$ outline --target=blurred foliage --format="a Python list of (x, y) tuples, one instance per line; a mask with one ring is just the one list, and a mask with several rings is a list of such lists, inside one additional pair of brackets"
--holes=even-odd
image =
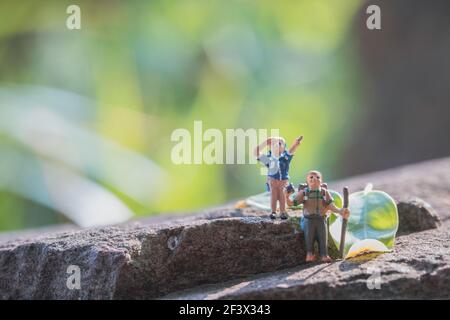
[[(247, 1), (243, 0), (119, 1), (77, 1), (82, 13), (82, 30), (68, 30), (65, 25), (67, 17), (66, 9), (73, 1), (28, 0), (16, 1), (3, 0), (0, 5), (0, 115), (0, 152), (11, 157), (20, 149), (24, 167), (33, 167), (37, 171), (32, 174), (16, 168), (16, 176), (0, 183), (0, 230), (37, 225), (29, 216), (37, 216), (47, 223), (60, 222), (58, 211), (74, 220), (66, 199), (72, 199), (73, 204), (86, 203), (89, 195), (99, 192), (103, 197), (89, 210), (112, 210), (117, 208), (111, 194), (126, 206), (117, 216), (126, 217), (129, 211), (139, 215), (157, 212), (195, 209), (260, 192), (265, 186), (257, 165), (174, 165), (170, 159), (172, 131), (177, 128), (193, 129), (193, 120), (202, 120), (204, 128), (250, 128), (265, 129), (278, 128), (289, 143), (300, 133), (305, 139), (292, 163), (291, 176), (297, 184), (311, 167), (321, 170), (328, 181), (339, 176), (339, 166), (335, 159), (358, 118), (358, 71), (350, 29), (353, 18), (360, 4), (359, 0), (339, 0)], [(10, 167), (17, 160), (0, 162), (0, 172), (13, 172)], [(38, 120), (16, 126), (25, 117), (35, 118), (36, 107), (40, 111)], [(55, 218), (44, 218), (43, 211), (54, 212)], [(88, 191), (74, 196), (75, 185), (81, 190)], [(35, 196), (44, 189), (50, 196)], [(55, 185), (48, 184), (49, 175), (55, 179)], [(35, 186), (36, 190), (28, 190), (26, 186)], [(51, 131), (55, 125), (62, 131)], [(86, 208), (78, 204), (77, 211)], [(20, 178), (23, 183), (11, 181)], [(67, 202), (58, 202), (62, 196)]]

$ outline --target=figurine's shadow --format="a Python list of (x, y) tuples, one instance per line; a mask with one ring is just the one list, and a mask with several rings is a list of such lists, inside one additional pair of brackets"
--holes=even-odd
[(358, 268), (362, 265), (376, 258), (383, 253), (381, 252), (371, 252), (373, 253), (368, 253), (344, 260), (340, 263), (339, 268), (340, 271), (348, 271), (353, 269)]
[(330, 268), (333, 264), (337, 263), (337, 261), (333, 261), (333, 262), (328, 263), (324, 265), (325, 266), (319, 268), (315, 271), (303, 279), (303, 281), (306, 281), (311, 278), (328, 268)]

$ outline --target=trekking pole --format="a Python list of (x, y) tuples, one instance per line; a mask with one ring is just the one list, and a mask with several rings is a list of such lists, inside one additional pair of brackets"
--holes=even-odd
[[(347, 224), (347, 219), (343, 217), (342, 222), (341, 233), (340, 244), (339, 253), (341, 258), (344, 259), (345, 238), (346, 234)], [(348, 208), (349, 202), (349, 194), (348, 187), (344, 187), (343, 189), (343, 193), (344, 199), (343, 208)]]

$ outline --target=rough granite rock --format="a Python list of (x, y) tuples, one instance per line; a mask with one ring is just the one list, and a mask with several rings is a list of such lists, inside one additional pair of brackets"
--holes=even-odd
[[(0, 238), (0, 299), (137, 299), (162, 297), (241, 298), (259, 297), (263, 298), (336, 297), (394, 297), (398, 298), (421, 297), (434, 287), (439, 289), (431, 297), (447, 297), (449, 293), (448, 274), (449, 240), (447, 219), (450, 211), (448, 192), (442, 197), (435, 196), (450, 187), (450, 179), (445, 180), (448, 186), (441, 182), (439, 192), (427, 193), (422, 190), (435, 187), (433, 180), (426, 180), (430, 170), (440, 178), (450, 174), (450, 158), (354, 178), (332, 185), (335, 189), (347, 184), (351, 190), (360, 190), (367, 182), (394, 195), (398, 200), (419, 196), (433, 206), (444, 219), (444, 226), (431, 231), (409, 234), (424, 229), (437, 227), (439, 223), (429, 206), (418, 202), (399, 202), (399, 213), (401, 221), (401, 234), (408, 234), (398, 239), (394, 252), (381, 255), (364, 263), (349, 261), (318, 265), (304, 265), (303, 237), (296, 223), (269, 220), (266, 213), (250, 209), (236, 210), (231, 205), (205, 211), (194, 215), (148, 218), (112, 227), (42, 234), (26, 233), (17, 238), (4, 235)], [(367, 276), (364, 270), (368, 266), (381, 268), (393, 296), (386, 293), (376, 295), (379, 290), (359, 296), (357, 292), (365, 285)], [(79, 266), (81, 274), (81, 290), (69, 289), (66, 284), (71, 274), (67, 273), (69, 265)], [(295, 281), (286, 284), (275, 282), (293, 272)], [(216, 284), (216, 289), (196, 288), (206, 284)], [(398, 271), (401, 266), (410, 268), (411, 272), (402, 273)], [(192, 291), (188, 294), (176, 292), (187, 289)], [(197, 296), (203, 292), (212, 292), (211, 295)], [(417, 223), (413, 221), (427, 221), (436, 223)], [(235, 281), (233, 287), (229, 287), (228, 281)], [(250, 280), (252, 285), (242, 284)], [(230, 290), (237, 294), (231, 295)]]
[(398, 211), (400, 212), (399, 217), (399, 224), (398, 235), (420, 231), (429, 229), (436, 228), (442, 224), (438, 215), (431, 205), (424, 201), (418, 198), (414, 198), (409, 200), (399, 201), (397, 204)]
[[(173, 224), (169, 226), (157, 227), (143, 226), (113, 227), (57, 234), (51, 237), (7, 243), (0, 246), (0, 298), (5, 299), (29, 298), (36, 299), (75, 299), (152, 298), (179, 289), (187, 288), (196, 285), (227, 280), (236, 277), (295, 266), (304, 260), (304, 253), (299, 244), (302, 238), (291, 223), (272, 223), (268, 218), (252, 217), (207, 220), (194, 220), (187, 224)], [(70, 265), (80, 266), (81, 274), (81, 290), (69, 290), (66, 285), (68, 277), (67, 270)]]
[(360, 256), (354, 259), (323, 264), (317, 264), (303, 265), (290, 269), (259, 275), (215, 285), (205, 286), (182, 292), (173, 293), (161, 298), (165, 299), (311, 299), (415, 299), (419, 298), (430, 299), (450, 299), (450, 232), (438, 229), (405, 236), (398, 238), (394, 252), (386, 254)]

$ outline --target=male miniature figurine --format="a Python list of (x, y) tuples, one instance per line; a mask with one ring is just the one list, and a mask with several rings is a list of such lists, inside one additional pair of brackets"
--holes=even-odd
[(300, 187), (297, 195), (294, 200), (294, 204), (303, 204), (303, 217), (301, 222), (305, 237), (306, 249), (306, 261), (311, 262), (315, 260), (314, 251), (314, 240), (318, 239), (320, 257), (322, 262), (329, 262), (332, 260), (328, 254), (328, 245), (327, 212), (330, 211), (340, 214), (343, 218), (348, 219), (350, 212), (348, 208), (339, 208), (335, 206), (333, 199), (330, 193), (326, 188), (326, 184), (322, 183), (322, 174), (317, 171), (310, 171), (307, 175), (307, 186)]
[[(255, 148), (254, 153), (258, 160), (268, 168), (267, 180), (271, 194), (271, 212), (270, 217), (272, 220), (276, 219), (277, 202), (279, 202), (280, 212), (280, 219), (287, 219), (288, 215), (286, 211), (286, 189), (289, 179), (289, 165), (294, 154), (303, 138), (301, 135), (300, 137), (296, 138), (289, 150), (286, 150), (286, 143), (284, 139), (280, 137), (270, 137)], [(271, 146), (268, 154), (261, 154), (260, 150), (267, 146)]]

